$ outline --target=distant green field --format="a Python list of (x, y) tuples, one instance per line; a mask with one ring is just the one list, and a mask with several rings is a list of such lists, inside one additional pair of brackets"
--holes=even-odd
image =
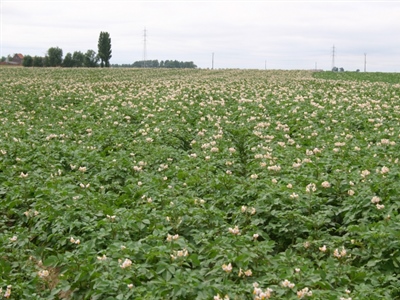
[(371, 72), (362, 73), (360, 72), (332, 72), (319, 72), (313, 73), (313, 77), (319, 79), (339, 80), (354, 81), (359, 81), (380, 82), (391, 83), (396, 84), (400, 84), (400, 73), (393, 73)]

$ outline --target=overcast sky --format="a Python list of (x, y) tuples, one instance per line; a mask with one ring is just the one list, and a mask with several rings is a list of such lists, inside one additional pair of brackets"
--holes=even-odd
[(225, 1), (221, 0), (207, 1), (139, 1), (53, 0), (49, 1), (27, 0), (0, 0), (1, 14), (0, 43), (0, 56), (17, 53), (44, 56), (50, 47), (60, 47), (64, 53), (94, 49), (97, 53), (97, 44), (100, 32), (105, 31), (110, 34), (112, 47), (111, 64), (133, 63), (144, 58), (144, 31), (146, 27), (146, 59), (193, 61), (199, 68), (211, 68), (214, 52), (214, 68), (284, 69), (321, 69), (328, 70), (332, 68), (333, 46), (335, 46), (335, 65), (346, 70), (364, 70), (364, 61), (366, 52), (367, 71), (400, 72), (400, 1)]

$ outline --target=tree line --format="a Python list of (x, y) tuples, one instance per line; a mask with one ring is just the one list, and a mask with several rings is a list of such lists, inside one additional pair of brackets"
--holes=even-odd
[(76, 51), (72, 53), (67, 53), (63, 59), (63, 50), (58, 47), (52, 47), (48, 49), (47, 53), (44, 57), (25, 55), (22, 64), (25, 67), (99, 67), (110, 67), (110, 60), (112, 56), (111, 43), (111, 39), (108, 32), (101, 32), (98, 41), (98, 53), (91, 49), (88, 50), (84, 53), (80, 51)]
[(112, 65), (113, 67), (140, 68), (197, 68), (197, 67), (192, 61), (182, 62), (184, 61), (170, 60), (160, 60), (162, 61), (154, 60), (142, 60), (140, 61), (136, 61), (132, 64)]
[(132, 64), (124, 64), (120, 65), (116, 64), (110, 65), (110, 60), (112, 56), (111, 43), (111, 39), (108, 32), (100, 32), (98, 43), (98, 50), (97, 54), (94, 50), (90, 49), (84, 53), (80, 51), (76, 51), (72, 53), (67, 53), (63, 58), (63, 50), (58, 47), (53, 47), (49, 48), (45, 56), (35, 56), (25, 55), (22, 64), (25, 67), (67, 67), (65, 68), (80, 67), (115, 67), (152, 68), (198, 68), (192, 61), (185, 62), (176, 60), (161, 60), (160, 62), (157, 60), (148, 60), (136, 61)]

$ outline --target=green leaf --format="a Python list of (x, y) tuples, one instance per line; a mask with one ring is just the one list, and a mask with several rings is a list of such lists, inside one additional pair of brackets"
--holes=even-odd
[(46, 258), (43, 262), (44, 265), (47, 266), (56, 266), (59, 261), (59, 258), (56, 256), (50, 256)]

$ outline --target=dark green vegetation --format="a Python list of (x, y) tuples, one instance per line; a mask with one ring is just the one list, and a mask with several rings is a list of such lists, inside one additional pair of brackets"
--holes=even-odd
[(313, 73), (313, 78), (323, 79), (336, 80), (357, 81), (380, 82), (387, 83), (400, 84), (400, 73), (394, 73), (372, 72), (331, 72), (317, 72)]
[(103, 67), (108, 67), (110, 66), (110, 62), (109, 62), (112, 56), (111, 53), (112, 53), (111, 46), (111, 41), (110, 34), (107, 32), (101, 32), (99, 37), (98, 44), (98, 56), (100, 59), (100, 65), (103, 69)]
[(21, 64), (25, 67), (63, 67), (70, 68), (74, 67), (77, 68), (84, 67), (91, 68), (99, 66), (98, 62), (100, 59), (100, 67), (110, 67), (110, 60), (112, 56), (110, 33), (106, 32), (100, 32), (98, 43), (98, 54), (93, 50), (89, 49), (85, 54), (80, 51), (74, 51), (73, 54), (67, 53), (63, 59), (63, 50), (58, 47), (52, 47), (48, 49), (47, 53), (44, 57), (38, 56), (25, 55)]
[(11, 299), (212, 299), (218, 295), (232, 299), (253, 299), (271, 293), (273, 299), (398, 299), (400, 295), (399, 267), (400, 263), (400, 182), (399, 177), (400, 87), (394, 84), (313, 79), (311, 72), (108, 69), (0, 68), (0, 278), (1, 298), (11, 284)]
[[(149, 60), (143, 61), (136, 61), (131, 65), (122, 65), (122, 67), (126, 67), (143, 68), (143, 67), (148, 68), (197, 68), (197, 67), (192, 61), (188, 62), (179, 61), (175, 60), (161, 60), (160, 62), (157, 60)], [(120, 65), (116, 65), (117, 68)]]

